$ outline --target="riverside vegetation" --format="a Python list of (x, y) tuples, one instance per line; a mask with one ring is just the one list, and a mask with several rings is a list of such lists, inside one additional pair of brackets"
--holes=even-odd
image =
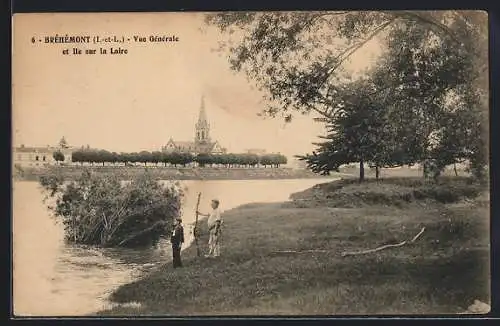
[(195, 155), (190, 153), (178, 152), (161, 152), (157, 151), (151, 152), (145, 151), (129, 153), (119, 153), (102, 150), (86, 149), (84, 148), (72, 153), (72, 162), (78, 163), (103, 164), (121, 164), (128, 165), (136, 163), (142, 163), (146, 166), (149, 163), (157, 165), (160, 164), (176, 167), (181, 166), (185, 167), (194, 163), (202, 167), (209, 166), (220, 166), (228, 168), (239, 167), (255, 167), (259, 165), (266, 167), (268, 166), (277, 168), (288, 162), (286, 156), (279, 154), (266, 154), (264, 155), (231, 153), (227, 154), (208, 154), (202, 153)]
[[(214, 261), (196, 257), (196, 248), (188, 247), (184, 253), (185, 268), (174, 270), (169, 263), (133, 282), (122, 286), (111, 295), (111, 300), (117, 303), (136, 302), (136, 307), (116, 307), (100, 312), (96, 315), (182, 315), (369, 314), (451, 314), (463, 312), (475, 299), (490, 302), (489, 276), (489, 202), (487, 188), (467, 177), (442, 177), (438, 182), (414, 177), (402, 178), (367, 179), (362, 185), (352, 178), (321, 184), (302, 192), (293, 194), (289, 202), (266, 204), (252, 203), (224, 212), (223, 255)], [(410, 239), (422, 229), (426, 228), (417, 241), (404, 246), (363, 255), (342, 257), (342, 252), (363, 250)], [(201, 223), (201, 244), (207, 240), (206, 223)]]
[(178, 183), (161, 184), (147, 172), (136, 176), (129, 183), (124, 183), (115, 175), (96, 175), (87, 170), (81, 171), (79, 177), (72, 181), (67, 181), (59, 169), (53, 169), (51, 174), (44, 175), (40, 179), (40, 183), (45, 193), (50, 209), (56, 217), (64, 226), (66, 241), (77, 244), (94, 245), (105, 247), (138, 247), (155, 245), (162, 236), (169, 233), (174, 218), (180, 216), (183, 195), (183, 190)]
[[(318, 175), (308, 170), (287, 168), (281, 165), (287, 163), (287, 159), (284, 155), (278, 154), (257, 155), (253, 154), (199, 154), (195, 156), (188, 153), (176, 153), (150, 152), (144, 151), (137, 153), (117, 153), (104, 150), (82, 149), (72, 153), (72, 159), (73, 165), (67, 165), (31, 167), (14, 166), (13, 177), (17, 180), (37, 180), (41, 177), (56, 174), (62, 175), (66, 179), (75, 180), (81, 175), (82, 169), (91, 171), (96, 175), (116, 177), (126, 180), (130, 180), (142, 174), (145, 169), (149, 169), (148, 173), (156, 179), (169, 180), (195, 180), (206, 179), (210, 180), (225, 179), (237, 180), (252, 179), (280, 179), (303, 178), (317, 178)], [(143, 169), (139, 166), (144, 164)]]
[(22, 167), (16, 166), (13, 175), (14, 180), (37, 181), (40, 177), (52, 175), (56, 169), (66, 180), (76, 180), (81, 174), (83, 170), (92, 171), (93, 174), (103, 176), (113, 176), (125, 180), (131, 180), (141, 175), (146, 171), (152, 177), (158, 180), (230, 180), (265, 179), (290, 179), (313, 178), (319, 178), (320, 176), (308, 170), (303, 169), (281, 168), (266, 169), (262, 168), (219, 168), (215, 167), (195, 168), (172, 168), (138, 167), (140, 166), (130, 167), (96, 166), (66, 166), (44, 167)]

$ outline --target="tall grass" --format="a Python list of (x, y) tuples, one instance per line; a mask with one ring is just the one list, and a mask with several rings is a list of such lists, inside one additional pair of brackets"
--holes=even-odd
[(485, 186), (474, 182), (470, 177), (443, 177), (436, 182), (420, 178), (388, 178), (379, 180), (369, 179), (362, 183), (352, 178), (339, 180), (328, 183), (320, 184), (312, 188), (298, 193), (292, 194), (291, 198), (299, 205), (326, 205), (330, 207), (360, 207), (366, 205), (381, 205), (401, 207), (409, 203), (422, 202), (453, 203), (465, 199), (474, 199), (487, 190)]

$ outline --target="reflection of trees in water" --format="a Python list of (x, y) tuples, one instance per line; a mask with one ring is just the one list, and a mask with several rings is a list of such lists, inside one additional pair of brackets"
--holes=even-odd
[(167, 262), (170, 258), (170, 248), (168, 243), (163, 238), (156, 247), (152, 247), (138, 249), (116, 248), (94, 248), (87, 246), (66, 245), (62, 251), (56, 266), (56, 270), (60, 272), (69, 271), (74, 271), (80, 269), (89, 273), (89, 269), (96, 268), (100, 270), (113, 270), (117, 272), (146, 265)]
[(162, 239), (155, 247), (151, 248), (151, 247), (139, 249), (111, 248), (102, 249), (102, 255), (107, 258), (115, 261), (120, 264), (137, 264), (141, 265), (144, 264), (162, 262), (167, 260), (170, 258), (170, 254), (168, 243), (166, 243), (166, 240)]

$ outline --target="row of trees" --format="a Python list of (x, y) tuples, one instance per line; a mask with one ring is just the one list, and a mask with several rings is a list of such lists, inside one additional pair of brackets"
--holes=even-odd
[[(354, 12), (338, 12), (278, 13), (216, 13), (208, 16), (207, 23), (226, 33), (230, 40), (222, 51), (228, 51), (232, 68), (245, 74), (261, 90), (269, 104), (262, 114), (274, 117), (281, 114), (286, 122), (290, 122), (294, 113), (314, 113), (316, 119), (325, 123), (326, 133), (314, 152), (300, 157), (315, 172), (325, 174), (337, 170), (341, 165), (356, 162), (360, 164), (360, 180), (364, 180), (364, 168), (367, 164), (377, 169), (417, 163), (424, 165), (424, 175), (437, 178), (446, 166), (460, 162), (468, 162), (472, 175), (484, 181), (488, 159), (487, 147), (488, 131), (488, 60), (487, 15), (478, 11), (388, 11)], [(360, 77), (354, 77), (343, 65), (351, 55), (362, 50), (368, 42), (377, 42), (381, 53), (374, 64)]]
[(159, 164), (178, 166), (187, 166), (188, 164), (195, 163), (202, 167), (206, 166), (221, 165), (227, 167), (254, 167), (258, 165), (276, 167), (287, 163), (287, 159), (284, 155), (278, 154), (269, 154), (260, 156), (255, 154), (203, 154), (193, 155), (189, 153), (172, 152), (170, 153), (156, 151), (154, 152), (143, 151), (135, 153), (121, 153), (111, 152), (104, 150), (97, 150), (83, 149), (72, 153), (72, 161), (78, 163), (104, 164), (109, 163), (113, 164), (120, 163), (124, 164), (135, 163), (142, 163), (146, 165), (150, 163), (158, 165)]

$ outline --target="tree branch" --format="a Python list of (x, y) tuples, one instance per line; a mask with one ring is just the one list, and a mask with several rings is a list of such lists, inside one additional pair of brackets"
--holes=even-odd
[(350, 11), (343, 11), (339, 12), (327, 12), (314, 16), (309, 20), (307, 25), (309, 25), (309, 26), (313, 24), (315, 20), (322, 19), (324, 19), (325, 16), (337, 16), (344, 15), (350, 13)]
[(141, 235), (147, 232), (151, 231), (156, 228), (167, 224), (167, 222), (163, 221), (158, 221), (151, 226), (145, 229), (126, 238), (119, 243), (118, 246), (120, 246)]
[(447, 26), (446, 25), (429, 18), (423, 16), (418, 14), (419, 13), (409, 11), (405, 11), (400, 14), (396, 13), (392, 13), (392, 14), (400, 17), (403, 16), (409, 16), (417, 19), (425, 23), (433, 26), (436, 27), (443, 32), (444, 32), (450, 36), (454, 41), (460, 45), (462, 45), (462, 43), (456, 36), (452, 30)]
[[(340, 53), (334, 60), (337, 63), (327, 71), (326, 76), (323, 81), (319, 84), (318, 90), (327, 82), (329, 78), (336, 69), (352, 55), (358, 50), (371, 40), (382, 31), (396, 20), (396, 18), (394, 18), (378, 26), (368, 37), (357, 43), (349, 47)], [(335, 115), (330, 112), (328, 106), (324, 111), (319, 109), (311, 104), (306, 104), (307, 108), (319, 114), (325, 118), (329, 119), (333, 119)]]
[(397, 244), (390, 244), (375, 248), (375, 249), (366, 250), (362, 251), (354, 252), (343, 252), (341, 255), (342, 257), (349, 256), (365, 254), (371, 253), (383, 250), (389, 248), (400, 247), (408, 243), (412, 243), (416, 241), (425, 230), (424, 226), (419, 233), (410, 240), (408, 241), (406, 240)]
[(394, 18), (380, 25), (371, 33), (370, 33), (368, 37), (346, 49), (339, 55), (334, 60), (339, 60), (332, 68), (331, 67), (327, 73), (328, 77), (346, 60), (353, 54), (382, 31), (396, 20), (398, 18)]
[[(357, 252), (344, 252), (340, 255), (343, 257), (351, 255), (357, 255), (371, 253), (375, 252), (389, 248), (400, 247), (408, 243), (412, 243), (416, 241), (421, 235), (425, 230), (424, 226), (419, 233), (410, 240), (406, 240), (397, 244), (390, 244), (386, 245), (373, 249)], [(289, 250), (273, 251), (272, 253), (313, 253), (317, 252), (318, 253), (327, 253), (333, 250), (324, 250), (318, 249), (312, 250)]]

